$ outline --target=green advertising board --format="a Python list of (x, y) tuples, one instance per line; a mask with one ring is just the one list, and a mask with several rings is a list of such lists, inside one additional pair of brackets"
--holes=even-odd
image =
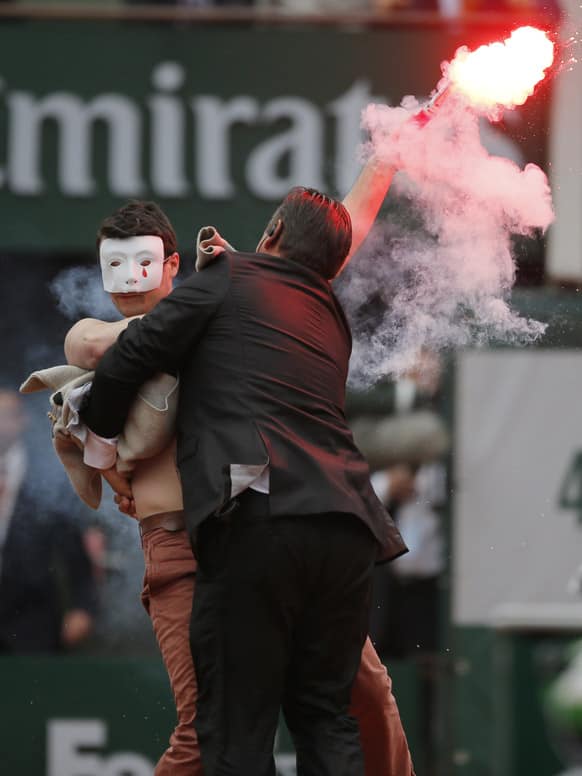
[[(1, 773), (17, 776), (153, 776), (155, 764), (165, 749), (176, 719), (175, 708), (162, 660), (129, 658), (53, 657), (4, 657), (0, 658), (0, 679), (2, 684), (0, 754)], [(276, 740), (277, 776), (295, 776), (295, 761), (288, 734), (282, 728)]]
[[(357, 175), (360, 112), (371, 100), (397, 104), (404, 95), (427, 96), (441, 77), (440, 65), (463, 43), (471, 47), (507, 35), (509, 27), (456, 25), (361, 27), (252, 24), (139, 23), (127, 21), (37, 20), (7, 19), (0, 21), (0, 250), (80, 251), (90, 249), (98, 222), (127, 198), (153, 198), (166, 208), (176, 226), (183, 250), (189, 247), (199, 226), (215, 222), (238, 247), (253, 247), (274, 205), (293, 184), (313, 185), (339, 195), (345, 194)], [(547, 95), (546, 87), (505, 127), (527, 161), (544, 162)]]

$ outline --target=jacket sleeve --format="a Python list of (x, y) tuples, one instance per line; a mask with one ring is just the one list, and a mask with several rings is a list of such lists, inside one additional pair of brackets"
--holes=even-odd
[(230, 278), (228, 257), (219, 258), (204, 270), (192, 275), (142, 319), (131, 322), (112, 347), (103, 356), (96, 370), (92, 389), (81, 415), (88, 427), (97, 435), (108, 438), (114, 437), (122, 431), (130, 406), (141, 385), (156, 372), (175, 373), (202, 337), (208, 324), (216, 314), (228, 290)]

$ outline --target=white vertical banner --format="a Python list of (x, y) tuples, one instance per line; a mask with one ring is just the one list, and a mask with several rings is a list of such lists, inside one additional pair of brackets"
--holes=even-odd
[(531, 350), (524, 351), (506, 350), (465, 351), (459, 355), (457, 372), (454, 461), (453, 582), (453, 621), (461, 625), (499, 625), (531, 627), (582, 627), (582, 598), (577, 584), (582, 566), (582, 352), (577, 350)]
[[(550, 229), (546, 267), (548, 277), (557, 280), (582, 281), (582, 59), (581, 55), (582, 5), (579, 0), (562, 0), (564, 15), (561, 34), (563, 48), (559, 55), (566, 65), (555, 77), (550, 130), (550, 180), (556, 213), (556, 221)], [(568, 64), (568, 57), (578, 57), (580, 61)]]

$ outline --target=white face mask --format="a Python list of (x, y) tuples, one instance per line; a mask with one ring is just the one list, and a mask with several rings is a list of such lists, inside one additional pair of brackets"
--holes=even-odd
[(121, 239), (113, 238), (106, 238), (99, 245), (99, 255), (104, 288), (107, 292), (116, 294), (131, 293), (143, 293), (156, 289), (161, 285), (164, 265), (164, 246), (161, 237), (145, 235)]

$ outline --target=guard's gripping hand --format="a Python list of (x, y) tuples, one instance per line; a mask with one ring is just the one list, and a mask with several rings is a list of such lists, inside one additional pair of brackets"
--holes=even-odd
[(196, 247), (196, 262), (195, 267), (196, 271), (200, 271), (212, 261), (226, 250), (235, 250), (218, 232), (213, 226), (205, 226), (200, 229), (197, 236)]

